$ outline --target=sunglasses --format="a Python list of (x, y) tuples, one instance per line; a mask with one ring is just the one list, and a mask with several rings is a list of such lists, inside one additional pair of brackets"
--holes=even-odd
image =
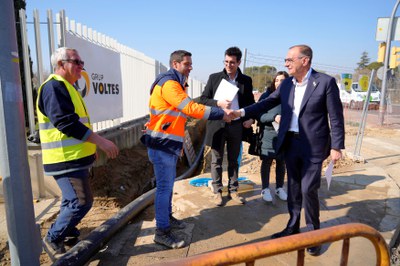
[(61, 61), (65, 62), (69, 62), (72, 63), (76, 65), (79, 65), (84, 66), (84, 61), (77, 59), (66, 59)]

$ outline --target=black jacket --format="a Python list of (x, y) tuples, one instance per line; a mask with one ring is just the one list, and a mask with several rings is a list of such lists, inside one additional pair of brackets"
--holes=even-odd
[[(229, 80), (228, 74), (225, 69), (223, 71), (216, 73), (210, 75), (208, 81), (204, 90), (201, 96), (196, 100), (200, 103), (204, 104), (208, 106), (217, 106), (217, 100), (213, 99), (216, 91), (222, 79)], [(238, 84), (237, 85), (239, 89), (238, 92), (238, 97), (239, 107), (243, 108), (252, 104), (255, 103), (254, 99), (252, 81), (251, 77), (244, 75), (238, 68), (238, 75), (236, 80)], [(217, 120), (213, 121), (207, 121), (206, 145), (211, 146), (212, 142), (213, 136), (217, 131), (225, 126), (225, 122), (221, 120)], [(246, 141), (252, 133), (252, 128), (248, 129), (244, 128), (243, 133), (242, 139)]]

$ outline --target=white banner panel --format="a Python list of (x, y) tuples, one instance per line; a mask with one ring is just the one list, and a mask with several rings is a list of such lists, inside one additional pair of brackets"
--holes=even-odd
[(77, 49), (81, 58), (85, 63), (84, 67), (86, 71), (82, 71), (82, 78), (74, 85), (84, 98), (92, 123), (119, 118), (123, 116), (122, 91), (122, 85), (120, 59), (119, 53), (98, 45), (74, 35), (67, 31), (65, 35), (66, 47)]

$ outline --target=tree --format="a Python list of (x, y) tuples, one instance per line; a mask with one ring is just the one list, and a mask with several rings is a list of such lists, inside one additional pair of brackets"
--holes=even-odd
[(366, 51), (364, 51), (361, 56), (360, 61), (361, 62), (357, 63), (358, 67), (357, 69), (359, 70), (363, 70), (363, 69), (367, 68), (368, 65), (370, 61), (370, 57), (369, 59), (368, 54)]
[(266, 65), (259, 67), (257, 66), (247, 67), (244, 71), (245, 74), (251, 77), (253, 81), (253, 85), (254, 89), (263, 92), (267, 86), (269, 86), (272, 81), (273, 77), (277, 71), (275, 67), (274, 67)]

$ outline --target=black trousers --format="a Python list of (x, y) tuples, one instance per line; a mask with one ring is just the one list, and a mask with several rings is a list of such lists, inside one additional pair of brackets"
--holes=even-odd
[(240, 152), (240, 148), (242, 140), (242, 120), (237, 120), (230, 123), (226, 123), (225, 128), (222, 128), (214, 134), (211, 149), (212, 160), (211, 161), (211, 173), (213, 181), (213, 188), (215, 193), (221, 192), (223, 187), (222, 182), (222, 174), (223, 170), (222, 167), (224, 152), (225, 142), (227, 146), (228, 172), (228, 179), (229, 177), (228, 189), (231, 193), (237, 191), (238, 187), (238, 157)]
[(299, 229), (300, 225), (300, 217), (302, 205), (304, 203), (305, 219), (308, 230), (314, 230), (320, 228), (319, 214), (320, 210), (318, 192), (321, 182), (321, 171), (322, 163), (314, 163), (312, 162), (302, 154), (302, 148), (300, 145), (300, 140), (298, 136), (288, 136), (286, 141), (288, 141), (285, 153), (285, 159), (288, 178), (288, 209), (290, 216), (287, 226), (292, 228)]

